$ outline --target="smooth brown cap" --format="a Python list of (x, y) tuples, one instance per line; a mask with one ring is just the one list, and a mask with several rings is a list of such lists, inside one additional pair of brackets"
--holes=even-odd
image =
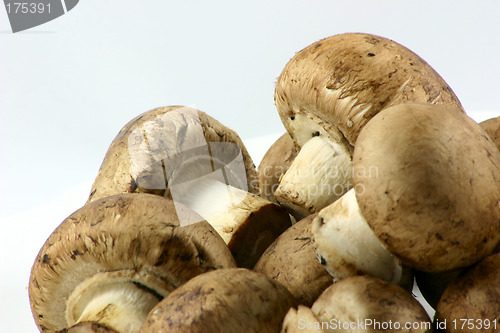
[[(463, 332), (462, 325), (465, 325), (469, 332), (500, 332), (500, 253), (497, 253), (484, 259), (475, 265), (471, 267), (449, 284), (443, 294), (438, 304), (434, 322), (442, 322), (446, 321), (448, 323), (446, 332)], [(453, 320), (457, 325), (453, 326)], [(469, 327), (470, 323), (473, 327)]]
[(315, 213), (299, 221), (289, 228), (268, 247), (253, 269), (279, 282), (288, 289), (299, 302), (299, 303), (310, 307), (323, 291), (333, 283), (333, 279), (322, 264), (318, 261), (317, 254), (314, 249), (313, 237), (311, 231), (312, 222), (316, 215)]
[(172, 201), (166, 198), (148, 194), (123, 194), (96, 200), (84, 206), (65, 219), (49, 237), (38, 254), (32, 267), (29, 285), (29, 295), (32, 312), (37, 325), (41, 331), (57, 331), (67, 327), (65, 316), (68, 298), (81, 283), (98, 276), (108, 275), (113, 278), (130, 281), (137, 286), (149, 290), (160, 299), (171, 291), (195, 276), (207, 271), (223, 268), (235, 267), (235, 262), (226, 244), (209, 224), (204, 221), (181, 228)]
[[(395, 284), (370, 276), (356, 276), (340, 280), (325, 290), (312, 307), (312, 310), (320, 321), (340, 325), (347, 323), (351, 325), (349, 332), (432, 332), (432, 324), (425, 310), (410, 292)], [(408, 323), (415, 326), (409, 327), (404, 327)], [(359, 323), (366, 324), (360, 327)], [(368, 325), (369, 321), (373, 324)]]
[(487, 133), (493, 141), (497, 147), (498, 148), (500, 149), (500, 117), (495, 117), (497, 118), (492, 118), (479, 123), (479, 124)]
[(379, 238), (391, 252), (400, 258), (404, 264), (422, 271), (441, 272), (468, 266), (490, 254), (500, 239), (500, 152), (481, 127), (462, 112), (431, 104), (402, 104), (383, 110), (367, 124), (359, 136), (353, 157), (353, 181), (357, 199), (363, 216)]
[(288, 62), (278, 79), (275, 91), (275, 102), (283, 124), (294, 140), (296, 139), (292, 126), (297, 114), (305, 114), (334, 137), (343, 137), (350, 145), (354, 145), (361, 130), (372, 117), (388, 106), (408, 102), (443, 104), (462, 109), (460, 102), (452, 90), (433, 68), (411, 50), (387, 38), (363, 33), (346, 33), (325, 38), (310, 45), (300, 51)]
[(262, 274), (241, 268), (236, 269), (222, 269), (207, 273), (194, 278), (167, 296), (151, 310), (141, 329), (141, 333), (182, 332), (216, 332), (225, 333), (243, 332), (276, 333), (281, 329), (281, 323), (287, 312), (296, 302), (288, 290), (277, 282)]
[(280, 178), (288, 169), (297, 155), (297, 150), (295, 145), (289, 134), (285, 133), (276, 141), (270, 147), (262, 159), (258, 167), (258, 173), (260, 189), (260, 196), (261, 196), (272, 202), (277, 203), (277, 201), (274, 196), (274, 193), (280, 182)]
[[(223, 156), (229, 160), (219, 161), (226, 165), (231, 162), (234, 168), (236, 163), (244, 163), (241, 167), (245, 175), (234, 175), (238, 178), (242, 176), (246, 179), (237, 179), (248, 192), (258, 194), (258, 179), (254, 164), (243, 143), (237, 133), (201, 111), (182, 106), (168, 106), (154, 109), (139, 115), (124, 126), (112, 142), (105, 156), (97, 176), (92, 187), (88, 202), (107, 196), (123, 193), (132, 193), (143, 192), (169, 196), (169, 182), (173, 174), (183, 167), (187, 160), (203, 154), (215, 159), (214, 152), (219, 146), (212, 143), (223, 143), (234, 144), (227, 153), (232, 156)], [(238, 160), (241, 153), (242, 161)]]

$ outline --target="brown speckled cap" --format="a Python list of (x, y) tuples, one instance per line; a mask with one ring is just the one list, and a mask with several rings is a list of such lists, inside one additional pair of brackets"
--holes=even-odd
[(203, 274), (189, 281), (165, 298), (151, 310), (141, 329), (141, 333), (158, 332), (198, 332), (203, 333), (207, 332), (232, 333), (237, 332), (274, 333), (279, 331), (281, 323), (287, 312), (296, 302), (286, 288), (277, 282), (261, 274), (245, 269), (239, 268), (237, 269), (223, 269)]
[[(471, 319), (473, 323), (472, 327), (467, 327), (470, 332), (500, 332), (500, 252), (489, 256), (465, 271), (448, 285), (439, 301), (435, 318), (436, 321), (452, 323), (455, 321), (462, 324), (464, 319)], [(460, 332), (461, 325), (448, 325), (448, 330), (445, 332)]]
[(166, 198), (149, 194), (122, 194), (96, 200), (82, 207), (63, 221), (47, 240), (37, 256), (32, 268), (29, 286), (29, 294), (32, 312), (38, 327), (42, 332), (54, 332), (70, 326), (75, 322), (67, 322), (67, 316), (72, 317), (68, 304), (77, 288), (90, 287), (94, 283), (107, 283), (106, 281), (127, 281), (161, 299), (177, 287), (195, 276), (207, 271), (223, 268), (235, 267), (234, 260), (225, 243), (210, 225), (206, 222), (180, 227), (172, 201)]
[(316, 127), (304, 138), (298, 138), (294, 123), (302, 115), (322, 127), (328, 135), (347, 145), (354, 145), (361, 129), (373, 116), (388, 106), (408, 102), (418, 102), (447, 105), (457, 108), (462, 108), (458, 99), (447, 84), (432, 67), (416, 54), (405, 47), (387, 38), (363, 33), (346, 33), (329, 37), (316, 42), (300, 51), (288, 62), (278, 79), (275, 91), (275, 102), (283, 124), (294, 140), (301, 146), (311, 137), (315, 135)]
[[(356, 276), (344, 279), (334, 284), (324, 291), (312, 306), (312, 310), (318, 319), (323, 322), (346, 323), (352, 325), (350, 332), (432, 332), (432, 324), (425, 310), (410, 293), (398, 285), (369, 276)], [(406, 323), (410, 323), (411, 327), (405, 327)], [(361, 322), (365, 326), (360, 326)]]
[[(257, 174), (252, 160), (237, 133), (201, 111), (192, 108), (181, 106), (168, 106), (154, 109), (144, 113), (135, 118), (125, 125), (110, 145), (91, 190), (88, 202), (107, 196), (123, 193), (132, 193), (143, 192), (169, 196), (169, 183), (173, 176), (188, 161), (196, 156), (205, 156), (211, 159), (210, 163), (217, 168), (217, 164), (228, 166), (229, 162), (233, 168), (238, 168), (243, 171), (233, 175), (231, 185), (248, 191), (257, 195), (259, 190)], [(217, 145), (221, 143), (226, 145)]]

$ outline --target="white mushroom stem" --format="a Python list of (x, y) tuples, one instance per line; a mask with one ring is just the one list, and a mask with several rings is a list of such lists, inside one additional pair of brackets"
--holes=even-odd
[(351, 188), (352, 168), (351, 155), (344, 145), (331, 138), (321, 135), (310, 138), (302, 147), (300, 151), (286, 173), (282, 177), (279, 185), (274, 195), (280, 204), (286, 207), (293, 212), (295, 216), (300, 218), (316, 212), (334, 202)]
[(361, 213), (356, 199), (355, 190), (351, 189), (339, 200), (320, 211), (313, 222), (312, 229), (316, 250), (322, 263), (336, 281), (353, 275), (366, 274), (377, 277), (390, 282), (405, 285), (409, 284), (408, 276), (399, 262), (384, 246), (376, 236)]
[(89, 321), (101, 323), (121, 333), (134, 333), (139, 331), (142, 324), (150, 310), (159, 302), (161, 297), (147, 288), (129, 280), (119, 279), (108, 281), (100, 281), (100, 283), (85, 283), (77, 288), (68, 301), (66, 316), (66, 320), (70, 326), (82, 322)]
[[(205, 177), (196, 180), (187, 185), (186, 190), (182, 191), (185, 194), (174, 199), (178, 202), (188, 207), (198, 214), (210, 224), (219, 234), (228, 245), (237, 230), (246, 222), (250, 215), (256, 212), (262, 207), (272, 203), (260, 197), (217, 180)], [(259, 242), (258, 238), (255, 243)]]

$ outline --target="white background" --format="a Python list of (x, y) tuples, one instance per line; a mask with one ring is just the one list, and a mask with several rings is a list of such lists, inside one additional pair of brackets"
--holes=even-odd
[(335, 1), (310, 0), (248, 1), (114, 1), (82, 0), (75, 8), (60, 18), (24, 32), (12, 34), (4, 7), (0, 11), (0, 332), (36, 332), (30, 311), (27, 290), (30, 268), (39, 249), (55, 227), (67, 216), (84, 204), (107, 148), (121, 127), (138, 114), (159, 106), (179, 104), (196, 107), (236, 130), (245, 141), (256, 164), (275, 138), (285, 132), (273, 103), (274, 84), (282, 69), (295, 52), (321, 38), (344, 32), (367, 32), (390, 38), (410, 48), (434, 67), (455, 91), (470, 116), (477, 121), (500, 115), (498, 100), (500, 70), (499, 1), (403, 1), (399, 0)]

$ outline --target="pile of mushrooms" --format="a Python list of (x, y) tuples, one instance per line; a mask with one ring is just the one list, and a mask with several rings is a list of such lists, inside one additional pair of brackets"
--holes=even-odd
[[(416, 54), (388, 38), (362, 33), (346, 33), (322, 39), (301, 50), (286, 64), (275, 86), (275, 106), (287, 132), (272, 144), (257, 169), (237, 133), (201, 111), (181, 106), (162, 107), (145, 112), (126, 124), (111, 143), (92, 187), (88, 201), (60, 224), (43, 245), (32, 267), (29, 290), (32, 313), (40, 332), (334, 332), (398, 332), (465, 331), (500, 331), (500, 152), (497, 145), (500, 131), (500, 117), (478, 124), (467, 116), (456, 95), (435, 70)], [(436, 313), (433, 319), (411, 293), (417, 287)]]

